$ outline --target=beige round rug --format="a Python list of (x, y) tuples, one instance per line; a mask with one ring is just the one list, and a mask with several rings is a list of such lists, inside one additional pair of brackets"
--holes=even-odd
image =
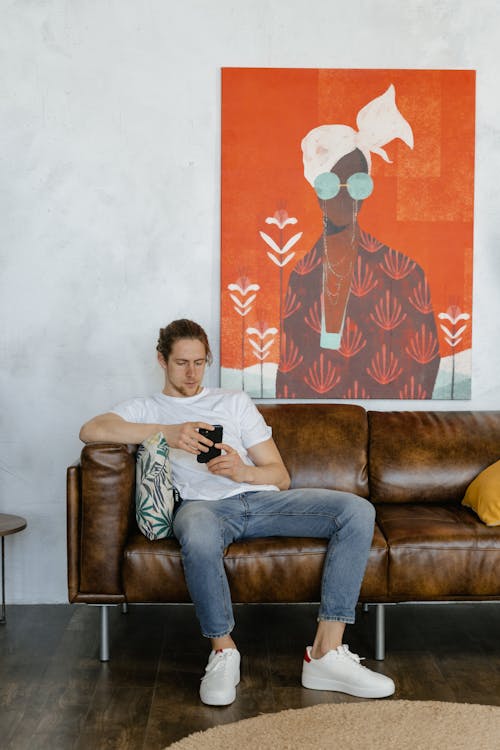
[(323, 750), (424, 750), (500, 750), (500, 707), (442, 702), (391, 701), (368, 701), (359, 703), (322, 704), (307, 708), (262, 715), (230, 724), (222, 725), (189, 736), (169, 746), (169, 750), (300, 750), (306, 749)]

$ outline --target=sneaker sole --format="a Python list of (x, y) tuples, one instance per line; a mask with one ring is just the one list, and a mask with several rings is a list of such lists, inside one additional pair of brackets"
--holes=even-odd
[(318, 677), (302, 676), (302, 686), (309, 689), (342, 692), (356, 697), (369, 698), (379, 698), (388, 697), (394, 694), (395, 690), (393, 686), (384, 689), (380, 688), (354, 688), (347, 683)]
[(235, 701), (236, 695), (236, 688), (240, 681), (240, 679), (238, 676), (238, 681), (236, 682), (233, 690), (230, 694), (214, 696), (214, 697), (207, 696), (203, 697), (201, 689), (200, 692), (200, 698), (202, 702), (206, 705), (217, 706), (224, 706), (229, 705)]

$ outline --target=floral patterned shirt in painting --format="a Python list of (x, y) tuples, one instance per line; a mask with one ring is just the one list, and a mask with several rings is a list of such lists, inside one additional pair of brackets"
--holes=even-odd
[(322, 279), (322, 240), (292, 270), (286, 297), (279, 368), (277, 373), (276, 396), (280, 398), (360, 398), (431, 399), (440, 360), (436, 325), (427, 280), (421, 267), (405, 255), (382, 244), (366, 232), (361, 231), (357, 257), (354, 264), (350, 295), (347, 304), (340, 348), (335, 350), (320, 348)]

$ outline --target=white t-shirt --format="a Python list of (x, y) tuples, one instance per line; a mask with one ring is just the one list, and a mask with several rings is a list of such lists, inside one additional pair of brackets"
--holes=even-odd
[[(223, 428), (223, 442), (237, 450), (245, 464), (254, 465), (246, 450), (271, 438), (272, 431), (247, 394), (243, 392), (209, 388), (203, 388), (199, 394), (191, 397), (171, 397), (161, 393), (157, 393), (150, 397), (132, 399), (118, 404), (111, 411), (129, 422), (172, 425), (187, 422), (201, 421), (210, 424), (221, 424)], [(235, 495), (243, 492), (265, 490), (279, 490), (275, 485), (263, 485), (239, 484), (228, 478), (214, 475), (209, 472), (205, 464), (197, 462), (196, 456), (185, 451), (171, 448), (170, 457), (173, 483), (183, 499), (194, 499), (215, 500)]]

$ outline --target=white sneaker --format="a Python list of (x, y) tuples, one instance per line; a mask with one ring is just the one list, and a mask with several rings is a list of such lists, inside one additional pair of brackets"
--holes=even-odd
[(307, 688), (319, 690), (328, 690), (337, 691), (364, 698), (380, 698), (392, 695), (395, 691), (395, 685), (393, 680), (384, 675), (372, 671), (360, 664), (361, 659), (358, 655), (350, 652), (347, 645), (341, 645), (337, 649), (329, 651), (322, 658), (316, 659), (311, 658), (311, 647), (307, 647), (304, 658), (302, 674), (302, 685)]
[(202, 702), (209, 705), (229, 705), (235, 700), (236, 694), (236, 687), (240, 680), (240, 652), (235, 649), (228, 648), (216, 651), (211, 651), (206, 669), (205, 674), (201, 681), (200, 692), (200, 697)]

